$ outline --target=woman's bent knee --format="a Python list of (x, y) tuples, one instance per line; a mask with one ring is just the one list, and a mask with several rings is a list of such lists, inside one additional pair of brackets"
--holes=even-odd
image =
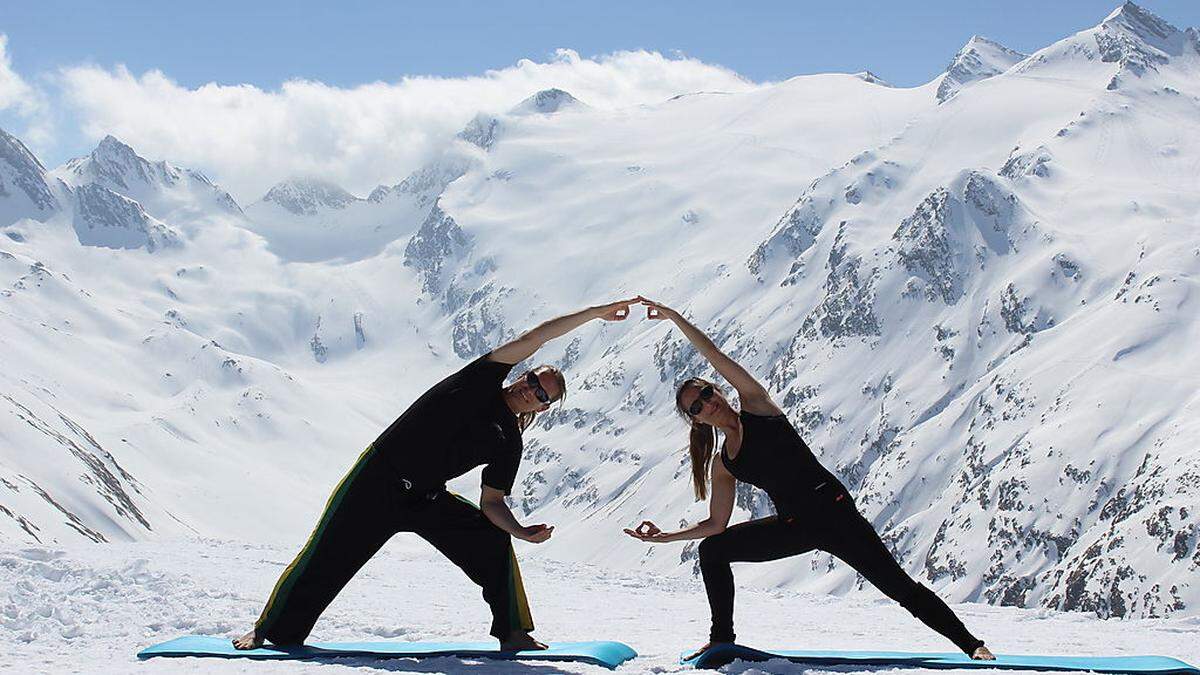
[(697, 549), (701, 566), (711, 564), (719, 564), (726, 561), (726, 547), (724, 546), (720, 535), (715, 535), (705, 538), (701, 541)]

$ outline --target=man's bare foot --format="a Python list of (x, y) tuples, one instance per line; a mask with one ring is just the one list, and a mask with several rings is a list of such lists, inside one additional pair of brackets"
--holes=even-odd
[(997, 659), (986, 646), (981, 645), (972, 652), (971, 657), (974, 660), (980, 660), (991, 661)]
[(720, 642), (710, 641), (694, 652), (683, 658), (685, 661), (689, 661), (698, 657), (706, 651), (714, 647), (722, 645), (729, 645), (734, 644), (729, 642)]
[(233, 646), (239, 650), (247, 650), (259, 648), (263, 645), (264, 639), (257, 634), (257, 630), (255, 629), (238, 638), (232, 640)]
[(522, 631), (513, 631), (506, 640), (501, 641), (501, 651), (510, 651), (543, 650), (548, 649), (548, 645), (542, 643), (531, 636), (528, 632)]

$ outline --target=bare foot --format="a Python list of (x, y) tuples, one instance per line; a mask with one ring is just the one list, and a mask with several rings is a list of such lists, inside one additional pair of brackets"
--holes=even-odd
[(511, 651), (542, 650), (549, 649), (547, 645), (533, 638), (528, 632), (522, 631), (513, 631), (506, 640), (501, 641), (501, 651)]
[(257, 634), (257, 630), (255, 629), (238, 638), (232, 640), (233, 646), (239, 650), (247, 650), (259, 648), (263, 645), (264, 639)]
[(714, 647), (722, 645), (730, 645), (734, 643), (726, 642), (718, 642), (710, 641), (694, 652), (683, 658), (685, 661), (689, 661), (698, 657), (706, 651)]
[(986, 646), (982, 645), (975, 649), (971, 656), (972, 660), (978, 660), (991, 661), (997, 659)]

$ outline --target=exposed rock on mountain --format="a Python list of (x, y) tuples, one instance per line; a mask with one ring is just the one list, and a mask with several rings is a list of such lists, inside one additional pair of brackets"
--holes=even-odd
[(1012, 50), (986, 38), (977, 35), (972, 36), (947, 67), (937, 90), (936, 97), (939, 102), (944, 102), (964, 87), (976, 82), (999, 74), (1026, 58), (1025, 54)]
[(43, 221), (59, 209), (59, 201), (50, 185), (46, 170), (42, 164), (19, 139), (0, 129), (0, 226), (4, 226), (22, 218), (32, 218)]
[(513, 108), (509, 113), (514, 115), (537, 114), (551, 114), (566, 110), (587, 108), (587, 106), (567, 92), (556, 88), (552, 88), (537, 92), (526, 99)]
[(131, 147), (108, 134), (89, 155), (73, 159), (53, 171), (55, 175), (71, 186), (96, 185), (139, 202), (159, 219), (170, 219), (179, 208), (191, 206), (239, 215), (242, 211), (230, 195), (211, 181), (201, 172), (175, 166), (166, 161), (151, 162), (138, 155)]
[(182, 240), (178, 233), (161, 221), (149, 215), (139, 203), (99, 185), (90, 183), (78, 186), (73, 191), (76, 202), (75, 230), (81, 243), (85, 245), (127, 249), (144, 248), (149, 252), (182, 244)]
[(318, 179), (307, 178), (285, 181), (274, 186), (265, 194), (261, 202), (274, 204), (296, 215), (305, 216), (316, 215), (320, 209), (332, 209), (341, 210), (361, 200), (335, 184)]

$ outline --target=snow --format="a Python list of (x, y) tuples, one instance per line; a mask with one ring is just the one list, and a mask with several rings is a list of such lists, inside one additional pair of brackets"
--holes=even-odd
[(938, 86), (937, 97), (939, 101), (944, 101), (952, 96), (961, 88), (977, 81), (1003, 73), (1015, 64), (1023, 60), (1027, 56), (986, 38), (977, 35), (971, 37), (950, 63)]
[[(134, 655), (141, 648), (185, 634), (238, 636), (253, 622), (279, 573), (295, 554), (295, 548), (198, 538), (187, 542), (138, 542), (101, 546), (0, 548), (0, 638), (7, 655), (0, 672), (131, 672), (326, 672), (332, 669), (390, 670), (396, 672), (474, 672), (482, 663), (491, 672), (527, 672), (538, 665), (451, 658), (378, 661), (355, 658), (320, 663), (227, 661), (218, 659), (155, 659), (139, 663)], [(640, 655), (618, 670), (631, 673), (684, 671), (677, 662), (680, 651), (704, 643), (709, 613), (700, 582), (635, 571), (617, 571), (594, 565), (560, 563), (533, 554), (534, 545), (518, 543), (518, 558), (541, 640), (615, 639), (631, 645)], [(363, 568), (315, 625), (313, 640), (486, 641), (489, 616), (476, 587), (421, 540), (401, 534)], [(737, 593), (736, 626), (745, 644), (764, 647), (946, 651), (954, 648), (881, 595), (852, 599), (742, 586)], [(1191, 659), (1190, 645), (1200, 638), (1200, 623), (1195, 618), (1100, 621), (1080, 615), (966, 604), (954, 609), (997, 652), (1125, 655), (1151, 653)], [(724, 672), (799, 673), (806, 669), (782, 662), (731, 665)], [(584, 664), (555, 663), (555, 672), (602, 673), (605, 669)]]
[[(861, 73), (808, 75), (743, 92), (686, 92), (657, 104), (615, 109), (548, 89), (507, 114), (479, 116), (431, 162), (363, 200), (318, 178), (286, 183), (277, 198), (240, 208), (201, 173), (143, 157), (116, 139), (50, 173), (11, 135), (0, 160), (0, 389), (0, 569), (12, 579), (3, 644), (34, 660), (37, 640), (77, 640), (105, 662), (127, 666), (135, 647), (183, 632), (241, 632), (352, 460), (423, 390), (470, 359), (552, 316), (639, 292), (678, 307), (765, 383), (827, 467), (839, 475), (907, 570), (1002, 638), (998, 650), (1180, 653), (1169, 631), (1194, 632), (1199, 597), (1196, 515), (1200, 508), (1197, 280), (1200, 276), (1196, 39), (1128, 5), (1101, 24), (1055, 43), (1008, 67), (995, 63), (940, 102), (941, 76), (917, 88), (888, 87)], [(535, 356), (567, 373), (568, 397), (530, 429), (512, 505), (520, 520), (558, 526), (548, 544), (520, 549), (530, 577), (554, 579), (533, 606), (546, 608), (545, 639), (625, 639), (651, 655), (648, 668), (673, 669), (674, 653), (704, 634), (694, 543), (650, 548), (618, 532), (647, 518), (670, 528), (705, 516), (687, 484), (686, 430), (671, 406), (676, 381), (712, 372), (672, 327), (635, 316), (629, 322), (586, 325)], [(865, 632), (889, 641), (869, 648), (944, 648), (825, 553), (740, 569), (743, 632), (776, 647), (858, 647)], [(438, 561), (401, 545), (369, 569), (406, 566), (412, 575), (367, 574), (387, 589), (339, 599), (322, 638), (391, 634), (408, 639), (477, 639), (484, 623), (473, 588), (444, 579), (463, 602), (447, 604), (414, 586), (441, 573)], [(764, 495), (742, 487), (734, 521), (768, 513)], [(424, 601), (421, 619), (391, 626), (390, 612), (414, 591)], [(681, 623), (643, 621), (655, 605), (691, 618)], [(109, 619), (93, 611), (105, 599), (126, 608)], [(799, 627), (821, 632), (819, 643), (787, 638)], [(602, 595), (621, 585), (650, 604)], [(477, 472), (451, 486), (475, 495)], [(122, 641), (88, 637), (95, 622)], [(1001, 53), (975, 39), (972, 54)]]

